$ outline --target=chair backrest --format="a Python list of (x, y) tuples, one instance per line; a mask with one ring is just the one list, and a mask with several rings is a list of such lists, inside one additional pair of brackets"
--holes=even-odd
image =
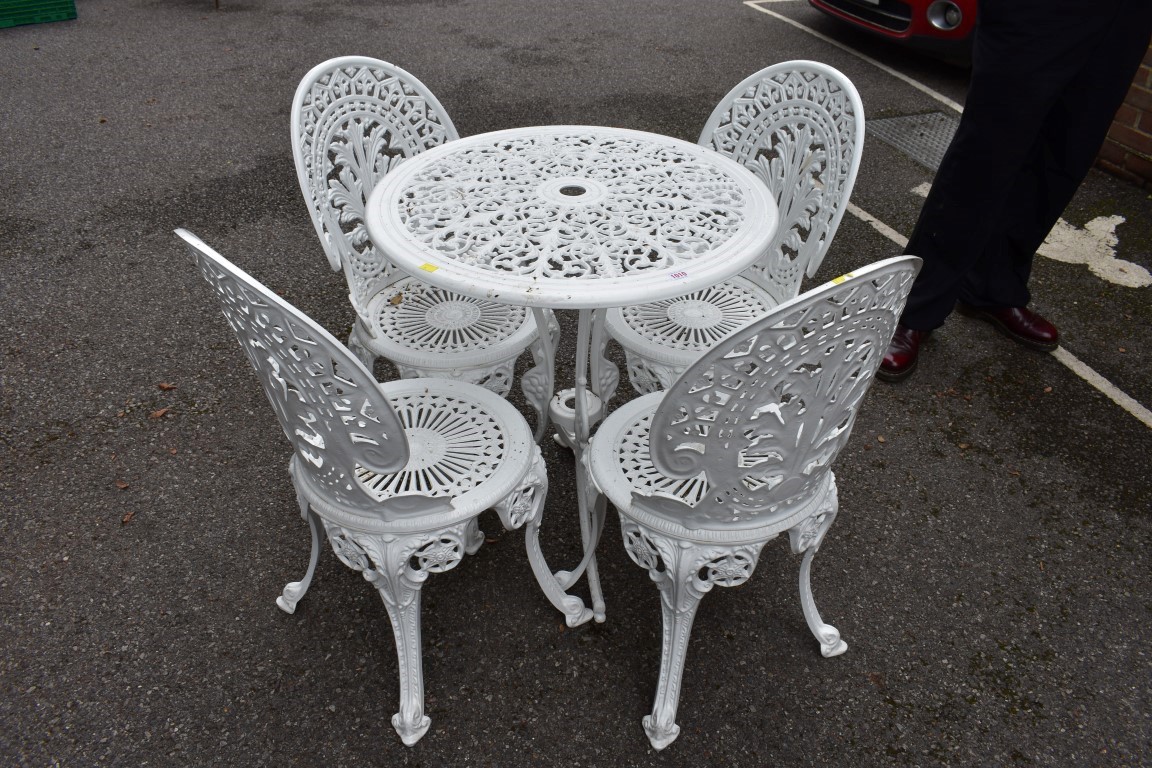
[(845, 211), (858, 172), (865, 125), (861, 98), (849, 79), (833, 67), (810, 61), (788, 61), (768, 67), (742, 81), (721, 100), (707, 122), (698, 142), (736, 160), (756, 174), (771, 189), (779, 206), (780, 224), (768, 255), (745, 273), (782, 302), (798, 295), (804, 274), (812, 278), (821, 263)]
[(367, 197), (377, 182), (401, 161), (427, 149), (458, 138), (455, 127), (436, 97), (416, 78), (399, 68), (378, 59), (350, 56), (324, 61), (305, 75), (294, 96), (291, 119), (293, 153), (299, 182), (319, 237), (333, 270), (345, 270), (353, 305), (360, 314), (379, 286), (389, 283), (393, 267), (375, 250), (366, 230), (364, 220)]
[(654, 486), (632, 496), (635, 506), (690, 528), (759, 528), (790, 517), (829, 477), (832, 463), (848, 439), (858, 408), (889, 345), (921, 259), (903, 256), (881, 261), (808, 291), (725, 338), (694, 363), (668, 388), (651, 422), (649, 452), (656, 470), (677, 483), (664, 489)]
[(373, 517), (419, 514), (445, 507), (447, 499), (425, 500), (421, 497), (389, 499), (387, 513), (362, 484), (374, 480), (372, 473), (389, 474), (401, 470), (409, 459), (409, 449), (401, 420), (364, 366), (337, 340), (305, 314), (279, 297), (185, 229), (176, 230), (202, 274), (215, 291), (225, 316), (251, 362), (286, 435), (295, 450), (294, 471), (306, 473), (311, 486), (342, 507)]

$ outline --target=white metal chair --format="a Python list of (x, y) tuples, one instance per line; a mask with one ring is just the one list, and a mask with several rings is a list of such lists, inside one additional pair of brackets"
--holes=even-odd
[(920, 261), (906, 256), (882, 261), (809, 291), (723, 339), (687, 369), (666, 391), (649, 394), (621, 406), (600, 426), (586, 454), (594, 483), (619, 511), (625, 547), (632, 560), (648, 570), (661, 592), (664, 632), (661, 665), (653, 712), (642, 721), (654, 748), (666, 748), (680, 733), (675, 721), (689, 637), (699, 600), (715, 585), (734, 586), (749, 580), (764, 544), (787, 530), (793, 552), (803, 555), (799, 581), (802, 609), (825, 657), (840, 654), (848, 648), (836, 629), (822, 621), (811, 594), (810, 562), (839, 510), (831, 465), (850, 435), (856, 413), (892, 336)]
[(526, 525), (526, 541), (533, 569), (548, 598), (576, 624), (592, 617), (579, 599), (564, 595), (540, 554), (538, 535), (547, 487), (546, 468), (525, 419), (506, 400), (477, 385), (442, 379), (407, 379), (379, 384), (350, 351), (313, 321), (185, 230), (177, 230), (206, 280), (211, 284), (227, 319), (248, 356), (294, 450), (289, 466), (301, 513), (312, 530), (312, 551), (305, 577), (286, 586), (276, 604), (290, 614), (309, 587), (318, 559), (320, 525), (340, 561), (361, 573), (380, 592), (392, 622), (399, 660), (400, 709), (391, 722), (406, 745), (421, 739), (431, 722), (424, 712), (420, 619), (420, 589), (429, 574), (449, 570), (484, 543), (476, 516), (493, 507), (508, 530)]
[[(515, 360), (538, 339), (538, 328), (529, 309), (476, 299), (427, 285), (395, 269), (371, 243), (364, 224), (365, 201), (375, 184), (399, 162), (427, 149), (458, 138), (455, 126), (435, 96), (415, 76), (378, 59), (351, 56), (332, 59), (313, 68), (300, 82), (293, 101), (291, 124), (294, 156), (299, 182), (319, 237), (333, 270), (344, 269), (357, 319), (347, 343), (370, 371), (377, 356), (393, 362), (401, 377), (428, 376), (457, 379), (479, 384), (503, 396), (510, 391)], [(547, 396), (528, 399), (542, 414)]]
[(812, 61), (789, 61), (765, 68), (741, 82), (720, 101), (705, 126), (698, 142), (734, 159), (753, 171), (772, 191), (778, 203), (781, 224), (769, 251), (746, 272), (711, 288), (672, 299), (610, 310), (605, 321), (608, 333), (624, 348), (631, 385), (642, 394), (666, 388), (691, 362), (720, 339), (799, 293), (803, 276), (814, 276), (840, 223), (857, 174), (864, 131), (863, 107), (858, 92), (847, 77), (832, 67)]

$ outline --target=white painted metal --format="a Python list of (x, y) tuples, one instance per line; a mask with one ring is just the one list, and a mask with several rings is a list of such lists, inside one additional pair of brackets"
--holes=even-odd
[(823, 622), (815, 606), (810, 585), (811, 561), (838, 510), (832, 463), (848, 439), (858, 409), (894, 331), (921, 260), (906, 256), (878, 262), (799, 296), (720, 341), (681, 374), (666, 391), (648, 394), (619, 407), (600, 427), (585, 453), (593, 482), (619, 511), (625, 546), (632, 560), (648, 570), (661, 592), (664, 632), (661, 668), (653, 713), (642, 722), (654, 748), (663, 749), (680, 733), (675, 719), (689, 637), (698, 602), (714, 586), (734, 586), (750, 578), (763, 545), (787, 530), (793, 552), (804, 555), (800, 573), (801, 606), (825, 657), (840, 654), (848, 648), (835, 628)]
[(777, 211), (767, 189), (742, 165), (709, 149), (669, 137), (625, 129), (579, 126), (536, 126), (472, 136), (427, 151), (416, 164), (401, 165), (376, 188), (369, 201), (368, 228), (373, 241), (401, 268), (451, 290), (517, 305), (575, 309), (620, 306), (645, 298), (664, 298), (712, 285), (731, 272), (731, 259), (747, 260), (764, 254)]
[(537, 323), (526, 309), (481, 300), (432, 287), (396, 269), (376, 250), (363, 225), (366, 196), (382, 177), (407, 158), (459, 137), (454, 126), (436, 97), (414, 76), (386, 62), (364, 57), (341, 57), (319, 64), (304, 77), (295, 94), (291, 119), (294, 155), (299, 182), (321, 242), (333, 269), (344, 271), (357, 317), (348, 345), (370, 370), (380, 355), (393, 363), (402, 377), (442, 377), (478, 383), (503, 396), (510, 390), (515, 361), (537, 338)]
[[(373, 241), (398, 267), (446, 290), (521, 306), (579, 309), (573, 393), (553, 399), (552, 415), (560, 415), (557, 439), (575, 452), (579, 516), (585, 553), (578, 567), (555, 575), (564, 590), (587, 572), (595, 619), (605, 621), (605, 609), (593, 554), (601, 531), (602, 511), (590, 497), (582, 456), (591, 429), (615, 392), (620, 373), (605, 355), (604, 313), (591, 310), (669, 297), (711, 285), (746, 268), (766, 252), (776, 226), (776, 205), (767, 187), (741, 164), (708, 148), (664, 136), (622, 129), (581, 126), (536, 126), (473, 136), (430, 149), (384, 177), (369, 199), (365, 221)], [(545, 334), (533, 367), (522, 379), (524, 394), (546, 418), (555, 387), (554, 346)]]
[(745, 165), (768, 187), (778, 203), (780, 221), (775, 238), (765, 257), (737, 277), (673, 298), (617, 308), (607, 313), (607, 331), (625, 349), (630, 381), (637, 392), (646, 393), (665, 388), (701, 353), (725, 336), (799, 293), (803, 276), (814, 276), (842, 219), (858, 171), (864, 128), (863, 108), (857, 90), (843, 74), (826, 65), (807, 61), (790, 61), (768, 67), (739, 83), (715, 108), (698, 142)]
[(304, 579), (288, 584), (276, 603), (290, 614), (308, 589), (318, 557), (320, 525), (341, 562), (360, 572), (378, 589), (392, 621), (399, 659), (401, 707), (391, 722), (406, 745), (415, 744), (430, 726), (424, 711), (419, 611), (420, 589), (428, 574), (449, 570), (484, 543), (475, 518), (493, 507), (507, 530), (526, 526), (526, 544), (535, 573), (547, 597), (573, 622), (591, 618), (578, 599), (565, 596), (539, 554), (539, 531), (548, 484), (545, 466), (525, 419), (506, 400), (477, 385), (441, 379), (409, 379), (377, 384), (361, 362), (324, 329), (185, 230), (177, 230), (206, 280), (212, 286), (227, 319), (248, 356), (294, 450), (289, 466), (301, 512), (312, 531), (312, 553)]

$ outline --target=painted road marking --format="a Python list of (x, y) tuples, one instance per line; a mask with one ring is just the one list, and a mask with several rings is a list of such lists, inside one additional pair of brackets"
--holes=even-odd
[[(1148, 427), (1152, 429), (1152, 412), (1133, 398), (1125, 393), (1062, 346), (1050, 354), (1069, 369)], [(780, 0), (745, 0), (745, 5), (782, 21), (855, 56), (923, 92), (958, 112), (963, 112), (959, 104), (905, 75), (847, 46), (785, 16), (763, 7), (766, 3)], [(850, 202), (847, 210), (903, 249), (907, 244), (907, 238), (878, 219)]]
[(1117, 225), (1125, 221), (1124, 216), (1114, 215), (1105, 217), (1098, 217), (1086, 223), (1084, 229), (1078, 229), (1060, 218), (1037, 253), (1055, 260), (1073, 264), (1086, 264), (1089, 270), (1098, 277), (1112, 283), (1131, 288), (1142, 288), (1152, 285), (1152, 274), (1142, 266), (1116, 257), (1115, 250), (1118, 240), (1115, 231)]
[[(1142, 266), (1116, 257), (1115, 248), (1119, 241), (1115, 233), (1116, 226), (1127, 221), (1122, 215), (1098, 217), (1086, 223), (1083, 229), (1076, 228), (1061, 217), (1036, 253), (1054, 260), (1071, 264), (1085, 264), (1092, 273), (1103, 280), (1128, 288), (1142, 288), (1152, 285), (1152, 273)], [(931, 187), (930, 183), (923, 183), (911, 190), (913, 194), (926, 198)]]
[(1107, 397), (1139, 420), (1148, 427), (1152, 429), (1152, 412), (1099, 374), (1068, 351), (1063, 347), (1058, 347), (1051, 354), (1067, 367), (1086, 381)]
[(963, 111), (963, 106), (923, 84), (894, 69), (794, 20), (762, 6), (766, 3), (780, 0), (744, 0), (747, 6), (800, 29), (805, 32), (836, 47), (848, 52), (882, 70), (892, 76), (921, 91), (959, 113)]

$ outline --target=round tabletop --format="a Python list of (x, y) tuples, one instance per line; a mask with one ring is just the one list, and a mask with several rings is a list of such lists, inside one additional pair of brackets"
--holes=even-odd
[(577, 126), (540, 126), (493, 132), (455, 140), (405, 160), (375, 187), (368, 202), (365, 221), (373, 242), (397, 267), (434, 285), (468, 295), (511, 304), (560, 308), (602, 308), (674, 297), (715, 284), (743, 270), (766, 252), (778, 222), (776, 204), (766, 186), (738, 163), (707, 148), (669, 137), (626, 129)]

